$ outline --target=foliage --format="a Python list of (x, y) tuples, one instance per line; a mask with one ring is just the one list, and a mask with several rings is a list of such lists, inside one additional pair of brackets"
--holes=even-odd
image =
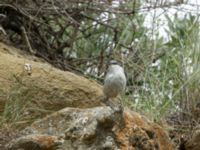
[[(145, 112), (155, 119), (159, 119), (164, 116), (171, 114), (171, 116), (175, 112), (184, 113), (184, 120), (190, 119), (194, 119), (192, 115), (193, 111), (198, 103), (199, 91), (198, 81), (199, 75), (199, 26), (198, 17), (189, 14), (181, 18), (176, 14), (172, 20), (168, 15), (165, 16), (167, 20), (168, 24), (168, 28), (166, 31), (168, 34), (169, 41), (165, 43), (160, 39), (156, 39), (157, 45), (154, 45), (156, 53), (162, 50), (160, 57), (155, 61), (151, 63), (147, 62), (144, 70), (144, 74), (142, 78), (143, 84), (135, 91), (136, 95), (135, 100), (134, 107)], [(161, 45), (158, 43), (162, 43)], [(145, 57), (145, 61), (147, 60)]]

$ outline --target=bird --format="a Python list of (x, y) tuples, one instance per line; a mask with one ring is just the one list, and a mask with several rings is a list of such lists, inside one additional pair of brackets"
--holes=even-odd
[(103, 91), (105, 100), (108, 100), (116, 97), (125, 90), (126, 86), (126, 78), (125, 74), (124, 69), (120, 63), (121, 62), (119, 62), (115, 60), (111, 60), (104, 79)]

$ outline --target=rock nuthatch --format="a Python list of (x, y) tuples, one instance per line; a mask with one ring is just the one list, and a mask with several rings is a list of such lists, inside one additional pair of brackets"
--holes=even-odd
[(104, 82), (103, 90), (105, 98), (107, 101), (110, 98), (114, 98), (118, 96), (119, 94), (125, 90), (126, 84), (126, 78), (123, 67), (121, 66), (120, 66), (119, 62), (118, 62), (114, 60), (111, 61), (106, 74)]

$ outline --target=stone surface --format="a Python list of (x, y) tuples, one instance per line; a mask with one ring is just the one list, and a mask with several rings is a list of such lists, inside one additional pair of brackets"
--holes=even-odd
[(32, 135), (23, 136), (17, 139), (12, 141), (11, 143), (6, 146), (8, 149), (15, 150), (19, 149), (34, 150), (32, 149), (39, 150), (56, 150), (58, 146), (62, 144), (64, 141), (64, 139), (60, 138), (60, 137), (48, 135), (42, 134), (30, 134)]
[[(8, 150), (13, 150), (17, 148), (20, 148), (24, 150), (31, 150), (32, 146), (37, 148), (37, 150), (43, 149), (48, 150), (102, 150), (106, 149), (111, 150), (171, 150), (173, 149), (172, 145), (169, 140), (167, 134), (157, 125), (143, 118), (137, 114), (129, 110), (125, 110), (123, 114), (120, 110), (114, 110), (107, 106), (102, 107), (96, 107), (87, 109), (71, 108), (66, 108), (50, 115), (45, 118), (35, 122), (30, 126), (20, 132), (19, 138), (12, 140), (7, 146)], [(32, 145), (30, 146), (28, 148), (27, 145)]]

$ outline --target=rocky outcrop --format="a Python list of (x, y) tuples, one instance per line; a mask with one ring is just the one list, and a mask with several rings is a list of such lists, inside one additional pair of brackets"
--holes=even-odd
[(20, 136), (17, 138), (12, 140), (7, 146), (8, 150), (14, 150), (18, 149), (29, 150), (33, 149), (42, 150), (108, 150), (106, 149), (115, 150), (171, 150), (173, 149), (172, 145), (169, 140), (167, 134), (157, 125), (153, 123), (133, 112), (129, 110), (125, 110), (123, 114), (119, 109), (114, 110), (107, 106), (102, 107), (96, 107), (87, 109), (71, 108), (66, 108), (62, 110), (52, 114), (41, 120), (37, 121), (30, 126), (20, 132)]

